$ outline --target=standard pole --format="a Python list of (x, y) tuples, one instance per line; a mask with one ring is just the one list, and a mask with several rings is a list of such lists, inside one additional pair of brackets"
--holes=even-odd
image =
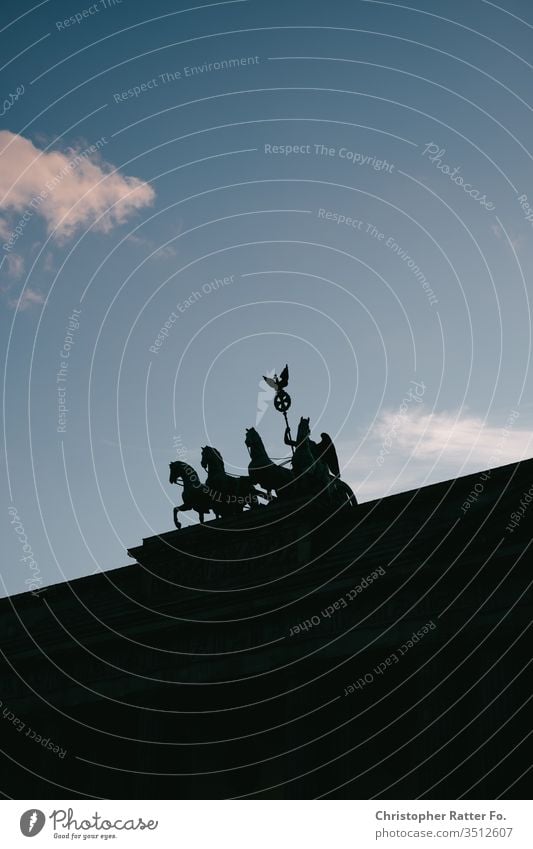
[[(284, 410), (283, 413), (285, 421), (288, 434), (291, 441), (292, 443), (292, 436), (289, 423), (288, 420), (287, 414)], [(295, 446), (291, 445), (291, 451), (294, 456), (294, 447)]]

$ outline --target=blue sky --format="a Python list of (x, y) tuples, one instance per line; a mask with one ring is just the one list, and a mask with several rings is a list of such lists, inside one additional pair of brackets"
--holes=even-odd
[[(4, 103), (0, 111), (0, 295), (5, 418), (2, 495), (5, 524), (1, 594), (24, 591), (35, 578), (42, 586), (128, 563), (125, 549), (171, 527), (171, 509), (181, 492), (168, 484), (168, 464), (178, 449), (200, 471), (199, 448), (208, 443), (221, 450), (228, 470), (237, 474), (248, 464), (243, 429), (256, 424), (272, 457), (285, 457), (282, 421), (260, 379), (290, 363), (291, 423), (309, 415), (317, 438), (323, 429), (334, 437), (345, 477), (363, 501), (531, 456), (530, 315), (533, 201), (531, 11), (527, 2), (423, 2), (418, 7), (385, 2), (235, 2), (189, 5), (164, 2), (50, 2), (9, 7), (0, 28)], [(36, 565), (21, 560), (21, 527)]]

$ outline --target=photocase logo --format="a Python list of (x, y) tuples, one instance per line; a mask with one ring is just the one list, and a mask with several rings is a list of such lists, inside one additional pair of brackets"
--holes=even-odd
[(22, 814), (20, 821), (20, 828), (23, 835), (29, 837), (35, 836), (41, 831), (45, 824), (46, 818), (44, 813), (37, 809), (31, 809)]

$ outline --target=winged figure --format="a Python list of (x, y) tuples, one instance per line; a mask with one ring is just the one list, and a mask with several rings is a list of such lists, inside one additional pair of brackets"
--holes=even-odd
[(276, 391), (279, 391), (285, 388), (288, 384), (289, 378), (289, 374), (288, 365), (286, 365), (282, 371), (279, 377), (275, 374), (273, 378), (262, 375), (266, 384)]

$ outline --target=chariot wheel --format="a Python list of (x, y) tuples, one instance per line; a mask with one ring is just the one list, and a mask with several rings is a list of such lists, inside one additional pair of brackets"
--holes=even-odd
[(283, 390), (277, 392), (274, 398), (274, 405), (275, 409), (279, 412), (286, 413), (291, 405), (291, 399), (289, 394)]

